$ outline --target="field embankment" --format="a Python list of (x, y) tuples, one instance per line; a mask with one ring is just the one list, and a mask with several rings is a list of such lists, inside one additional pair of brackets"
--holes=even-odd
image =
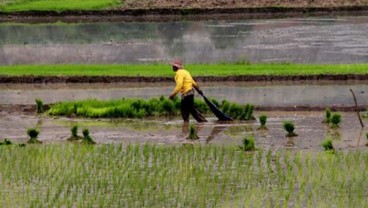
[[(53, 0), (49, 1), (37, 0), (33, 1), (23, 0), (9, 0), (0, 2), (0, 13), (3, 19), (18, 17), (53, 17), (51, 16), (65, 17), (78, 16), (76, 17), (90, 16), (129, 16), (164, 15), (181, 15), (185, 16), (198, 15), (211, 15), (213, 19), (215, 14), (222, 15), (226, 14), (231, 17), (237, 14), (252, 16), (289, 15), (309, 15), (325, 13), (355, 13), (363, 11), (368, 11), (368, 0), (331, 0), (327, 1), (321, 0), (299, 0), (295, 1), (289, 0), (279, 0), (273, 1), (261, 0), (257, 1), (245, 0), (235, 0), (231, 1), (223, 0), (212, 0), (208, 1), (204, 0), (197, 1), (191, 0), (180, 1), (158, 0), (142, 0), (144, 1), (130, 0), (123, 1), (115, 0), (98, 0), (78, 1), (74, 0), (62, 1)], [(13, 17), (6, 16), (13, 15)]]
[[(86, 83), (130, 82), (169, 82), (173, 81), (174, 73), (168, 64), (145, 64), (141, 65), (34, 65), (12, 66), (0, 66), (0, 83)], [(290, 81), (313, 80), (368, 80), (368, 64), (320, 65), (284, 64), (245, 64), (197, 64), (187, 65), (186, 67), (198, 81)]]

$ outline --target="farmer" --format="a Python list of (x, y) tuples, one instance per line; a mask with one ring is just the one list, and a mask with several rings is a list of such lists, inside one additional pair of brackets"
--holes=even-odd
[(181, 114), (183, 119), (185, 123), (189, 123), (189, 113), (199, 122), (207, 122), (207, 121), (196, 108), (194, 105), (194, 93), (193, 86), (197, 90), (200, 95), (203, 95), (203, 93), (198, 86), (188, 71), (184, 69), (182, 61), (178, 59), (174, 59), (171, 63), (173, 71), (176, 73), (175, 78), (176, 86), (173, 92), (169, 97), (172, 101), (176, 95), (180, 92), (181, 94)]

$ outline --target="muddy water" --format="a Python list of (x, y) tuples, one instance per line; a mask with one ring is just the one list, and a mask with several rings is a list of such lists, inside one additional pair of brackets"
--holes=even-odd
[[(224, 99), (239, 103), (252, 103), (258, 106), (298, 106), (302, 105), (307, 106), (352, 106), (354, 103), (349, 88), (355, 91), (359, 105), (364, 106), (368, 105), (368, 85), (363, 82), (358, 82), (350, 83), (346, 82), (305, 84), (293, 85), (287, 82), (271, 83), (254, 83), (239, 82), (235, 83), (202, 83), (203, 90), (207, 96), (220, 100)], [(70, 100), (93, 99), (101, 99), (105, 100), (112, 99), (119, 99), (123, 97), (148, 99), (162, 95), (167, 96), (172, 92), (175, 83), (135, 83), (125, 84), (32, 84), (20, 85), (14, 84), (0, 85), (0, 104), (34, 104), (36, 98), (40, 98), (46, 104)]]
[(17, 64), (50, 64), (73, 63), (92, 64), (125, 63), (143, 63), (167, 60), (172, 57), (180, 57), (188, 63), (210, 63), (244, 61), (259, 62), (327, 63), (360, 63), (368, 61), (368, 44), (365, 37), (368, 32), (368, 16), (361, 17), (295, 18), (286, 19), (207, 21), (169, 22), (130, 22), (82, 23), (66, 24), (62, 23), (24, 24), (4, 23), (0, 24), (0, 64), (4, 65)]
[[(357, 118), (354, 113), (343, 113), (343, 121), (340, 129), (332, 130), (320, 122), (323, 120), (323, 112), (263, 112), (268, 114), (267, 131), (261, 131), (256, 129), (260, 126), (258, 122), (251, 122), (217, 123), (215, 118), (211, 118), (211, 115), (207, 115), (210, 121), (205, 124), (196, 124), (200, 140), (193, 142), (204, 144), (225, 144), (234, 145), (241, 144), (242, 137), (254, 135), (257, 146), (266, 149), (276, 149), (285, 148), (303, 150), (321, 150), (320, 144), (322, 140), (329, 136), (333, 137), (335, 147), (339, 149), (345, 149), (364, 148), (366, 142), (364, 134), (368, 129), (361, 129)], [(188, 134), (188, 126), (183, 125), (180, 118), (170, 118), (154, 120), (101, 120), (66, 118), (54, 118), (40, 117), (29, 115), (24, 115), (16, 113), (10, 114), (1, 113), (0, 124), (0, 136), (9, 138), (18, 143), (27, 141), (26, 129), (32, 127), (36, 127), (40, 129), (41, 133), (39, 139), (46, 143), (65, 143), (70, 134), (71, 125), (78, 124), (80, 129), (89, 128), (91, 136), (99, 143), (144, 143), (173, 144), (192, 143), (192, 141), (185, 140)], [(295, 122), (296, 132), (299, 136), (292, 139), (285, 138), (286, 133), (282, 128), (282, 121), (289, 120)], [(257, 112), (258, 116), (262, 112)], [(196, 123), (191, 119), (191, 123)]]

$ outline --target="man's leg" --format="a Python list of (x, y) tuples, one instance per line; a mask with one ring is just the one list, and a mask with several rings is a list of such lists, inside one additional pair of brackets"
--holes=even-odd
[(207, 122), (207, 121), (204, 117), (198, 110), (194, 105), (194, 95), (191, 95), (184, 97), (187, 98), (188, 101), (189, 111), (194, 118), (195, 118), (197, 122)]
[(189, 109), (190, 102), (189, 104), (188, 99), (185, 99), (188, 97), (184, 97), (183, 99), (182, 97), (181, 104), (181, 114), (184, 121), (184, 122), (188, 123), (186, 122), (189, 122), (190, 108)]

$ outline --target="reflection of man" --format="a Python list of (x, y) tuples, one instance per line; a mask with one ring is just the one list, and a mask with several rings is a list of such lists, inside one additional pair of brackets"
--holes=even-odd
[(173, 71), (176, 72), (175, 78), (176, 86), (173, 92), (170, 96), (170, 99), (174, 99), (174, 98), (179, 92), (182, 94), (181, 99), (181, 114), (183, 118), (184, 122), (189, 122), (189, 115), (191, 114), (197, 121), (198, 122), (205, 122), (207, 121), (203, 116), (196, 108), (194, 105), (194, 92), (193, 88), (195, 88), (198, 92), (198, 93), (202, 95), (203, 93), (199, 88), (195, 81), (193, 79), (189, 72), (185, 70), (182, 64), (182, 61), (178, 59), (174, 59), (171, 63)]

